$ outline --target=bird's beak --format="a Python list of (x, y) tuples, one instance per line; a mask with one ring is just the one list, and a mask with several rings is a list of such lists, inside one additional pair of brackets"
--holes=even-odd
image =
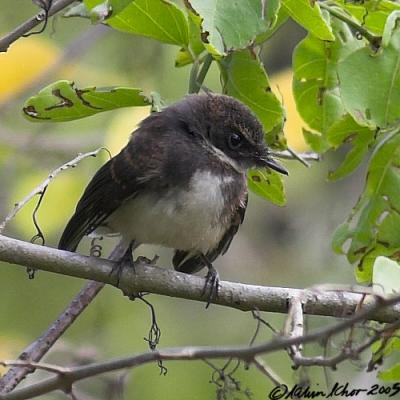
[(280, 164), (271, 157), (272, 156), (267, 155), (261, 158), (260, 157), (260, 162), (261, 166), (267, 167), (282, 174), (287, 175), (288, 175), (288, 173), (287, 169)]

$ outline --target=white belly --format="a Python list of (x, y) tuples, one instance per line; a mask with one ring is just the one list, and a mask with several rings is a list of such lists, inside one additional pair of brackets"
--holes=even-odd
[(232, 181), (231, 177), (225, 178), (203, 171), (195, 173), (188, 187), (180, 192), (171, 191), (158, 198), (153, 194), (143, 194), (129, 200), (110, 216), (106, 224), (114, 232), (119, 232), (125, 240), (135, 240), (140, 243), (155, 244), (182, 250), (196, 250), (205, 253), (217, 245), (227, 228), (226, 218), (221, 218), (225, 208), (224, 198), (221, 191), (221, 185), (228, 180)]

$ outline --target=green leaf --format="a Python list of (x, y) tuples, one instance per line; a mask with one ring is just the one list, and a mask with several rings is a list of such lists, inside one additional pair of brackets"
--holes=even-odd
[(258, 57), (249, 50), (243, 50), (232, 53), (219, 62), (223, 82), (224, 92), (231, 96), (236, 97), (248, 106), (256, 115), (260, 120), (265, 130), (267, 143), (271, 144), (277, 147), (284, 148), (286, 144), (282, 131), (282, 126), (284, 118), (284, 112), (280, 102), (271, 90), (269, 80), (265, 70)]
[(41, 122), (45, 121), (58, 122), (68, 121), (86, 117), (102, 112), (123, 107), (151, 105), (151, 101), (144, 95), (140, 89), (133, 88), (117, 87), (98, 88), (92, 87), (80, 89), (75, 87), (73, 82), (62, 80), (51, 84), (43, 89), (35, 96), (28, 99), (23, 108), (23, 112), (25, 117), (34, 122)]
[[(108, 3), (112, 9), (112, 14), (105, 22), (115, 29), (126, 32), (152, 38), (165, 43), (177, 45), (184, 47), (188, 47), (188, 24), (185, 15), (182, 10), (173, 3), (167, 0), (109, 0)], [(104, 1), (92, 0), (84, 0), (88, 7), (91, 9)]]
[(357, 123), (349, 114), (345, 114), (338, 120), (334, 122), (329, 129), (327, 133), (327, 139), (329, 142), (335, 149), (342, 145), (343, 143), (351, 141), (356, 135), (368, 135), (371, 131), (368, 127), (362, 126)]
[(97, 7), (101, 6), (102, 7), (106, 7), (111, 9), (111, 10), (114, 15), (124, 10), (133, 0), (84, 0), (83, 2), (87, 8), (91, 11)]
[(314, 36), (322, 40), (330, 41), (334, 41), (335, 37), (332, 32), (331, 28), (324, 18), (317, 2), (313, 2), (309, 0), (282, 0), (282, 6), (293, 19), (302, 26)]
[(189, 48), (181, 48), (179, 51), (175, 60), (175, 67), (181, 67), (189, 64), (194, 61), (194, 57), (198, 57), (205, 49), (204, 45), (201, 39), (201, 18), (197, 15), (190, 11), (188, 11), (189, 42)]
[(397, 381), (397, 383), (400, 379), (400, 362), (389, 369), (385, 371), (379, 371), (378, 374), (378, 378), (385, 381)]
[(202, 19), (202, 39), (207, 50), (212, 54), (218, 56), (224, 56), (228, 51), (247, 48), (260, 33), (264, 32), (266, 28), (262, 13), (262, 3), (258, 0), (242, 0), (238, 1), (214, 0), (187, 0), (187, 2), (192, 8)]
[(344, 160), (342, 162), (334, 171), (330, 171), (328, 175), (329, 180), (334, 181), (341, 179), (348, 175), (356, 169), (364, 159), (368, 151), (371, 144), (374, 140), (374, 132), (370, 130), (368, 135), (357, 135), (352, 141), (352, 147), (347, 153)]
[(345, 222), (338, 227), (335, 232), (332, 239), (332, 248), (336, 253), (341, 254), (345, 254), (344, 245), (351, 237), (352, 235), (352, 231), (349, 224)]
[(360, 262), (356, 265), (355, 272), (355, 276), (358, 282), (362, 283), (366, 283), (370, 284), (372, 281), (373, 272), (373, 268), (376, 258), (380, 256), (385, 256), (399, 261), (399, 254), (397, 250), (393, 250), (393, 248), (387, 248), (382, 244), (376, 243), (372, 249), (368, 253), (364, 254)]
[(257, 36), (255, 40), (256, 44), (260, 44), (265, 41), (269, 39), (282, 25), (288, 20), (289, 16), (285, 8), (281, 7), (281, 3), (280, 0), (271, 0), (266, 2), (265, 11), (265, 20), (266, 30), (262, 33)]
[(338, 72), (341, 85), (341, 92), (344, 104), (346, 108), (356, 121), (363, 125), (373, 127), (386, 127), (398, 120), (400, 117), (400, 29), (397, 24), (395, 28), (388, 30), (392, 35), (386, 47), (382, 47), (376, 54), (371, 50), (369, 46), (364, 47), (351, 54), (343, 60), (339, 65)]
[[(341, 229), (340, 234), (336, 235), (335, 248), (341, 248), (345, 252), (350, 263), (359, 262), (356, 274), (358, 280), (371, 279), (374, 260), (381, 254), (397, 260), (400, 254), (400, 214), (397, 207), (400, 202), (400, 172), (399, 168), (400, 146), (400, 135), (398, 130), (392, 130), (382, 137), (375, 149), (369, 163), (366, 184), (363, 193), (346, 223)], [(351, 241), (348, 250), (343, 249), (343, 239)]]
[(303, 128), (303, 135), (306, 142), (310, 147), (312, 150), (318, 153), (322, 153), (326, 152), (329, 148), (330, 147), (328, 141), (327, 143), (326, 137), (317, 132), (313, 132)]
[(293, 60), (294, 75), (293, 90), (296, 103), (299, 113), (310, 128), (325, 135), (330, 127), (346, 113), (342, 103), (339, 82), (337, 75), (338, 62), (350, 53), (361, 47), (363, 43), (355, 38), (348, 26), (337, 19), (333, 19), (332, 26), (338, 39), (333, 43), (320, 40), (314, 36), (309, 34), (305, 39), (301, 41), (294, 51)]
[(330, 180), (334, 180), (341, 179), (355, 170), (364, 159), (375, 138), (375, 131), (368, 128), (360, 126), (348, 113), (330, 127), (327, 133), (327, 139), (334, 148), (337, 148), (345, 142), (353, 145), (347, 153), (344, 160), (341, 164), (335, 171), (331, 171), (328, 176)]
[(391, 295), (400, 292), (400, 266), (397, 262), (390, 259), (386, 257), (380, 256), (376, 258), (373, 268), (373, 278), (372, 276), (373, 291), (379, 295)]
[(256, 194), (263, 198), (268, 200), (273, 203), (279, 206), (282, 206), (286, 204), (286, 199), (282, 180), (281, 176), (277, 173), (273, 171), (267, 169), (259, 170), (260, 169), (255, 170), (249, 170), (247, 175), (248, 179), (248, 186), (251, 191)]
[(384, 0), (359, 2), (357, 5), (344, 0), (335, 0), (341, 5), (365, 28), (375, 34), (382, 35), (387, 18), (392, 11), (400, 9), (400, 5), (390, 1)]

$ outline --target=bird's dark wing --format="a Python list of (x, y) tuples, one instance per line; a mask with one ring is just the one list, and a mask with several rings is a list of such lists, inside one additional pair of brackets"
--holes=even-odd
[[(245, 201), (240, 203), (232, 217), (231, 224), (216, 247), (205, 254), (208, 261), (212, 263), (219, 255), (225, 254), (244, 219), (248, 199), (248, 195), (246, 193)], [(200, 254), (194, 254), (188, 251), (176, 250), (174, 254), (173, 261), (174, 268), (178, 271), (190, 274), (196, 273), (206, 266)]]
[(126, 200), (134, 197), (148, 182), (151, 177), (151, 170), (147, 175), (145, 180), (143, 176), (144, 164), (146, 161), (141, 158), (141, 151), (135, 146), (130, 143), (117, 155), (100, 168), (87, 187), (78, 203), (74, 214), (68, 223), (63, 233), (58, 246), (61, 249), (75, 251), (83, 236), (92, 232), (98, 227)]

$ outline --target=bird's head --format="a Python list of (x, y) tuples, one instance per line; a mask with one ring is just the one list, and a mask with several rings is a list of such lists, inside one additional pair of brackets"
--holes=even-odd
[(256, 117), (247, 106), (232, 97), (216, 94), (190, 95), (176, 105), (180, 120), (184, 122), (186, 130), (193, 134), (200, 134), (206, 141), (232, 160), (243, 170), (250, 168), (270, 168), (282, 174), (288, 174), (287, 170), (272, 158), (269, 150), (264, 141), (264, 134), (262, 126)]

